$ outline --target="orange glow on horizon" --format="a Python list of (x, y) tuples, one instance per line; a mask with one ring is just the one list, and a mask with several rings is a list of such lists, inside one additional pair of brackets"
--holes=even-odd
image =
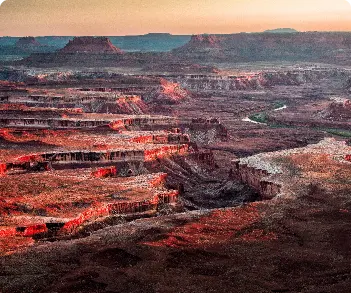
[(332, 1), (328, 0), (283, 0), (279, 1), (273, 0), (143, 0), (89, 0), (7, 0), (0, 5), (0, 35), (16, 36), (41, 35), (135, 35), (153, 32), (168, 32), (174, 34), (216, 33), (255, 32), (281, 27), (290, 27), (302, 31), (351, 31), (351, 5), (345, 0)]

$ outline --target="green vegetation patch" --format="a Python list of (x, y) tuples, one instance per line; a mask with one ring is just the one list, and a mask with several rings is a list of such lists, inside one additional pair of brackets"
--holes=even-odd
[(249, 119), (250, 119), (256, 122), (263, 123), (268, 123), (268, 116), (266, 112), (259, 112), (261, 113), (257, 113), (250, 116)]
[(286, 102), (282, 101), (275, 101), (273, 104), (274, 109), (278, 109), (284, 107), (286, 104)]
[(347, 130), (337, 129), (325, 129), (326, 132), (331, 134), (343, 137), (351, 138), (351, 131)]

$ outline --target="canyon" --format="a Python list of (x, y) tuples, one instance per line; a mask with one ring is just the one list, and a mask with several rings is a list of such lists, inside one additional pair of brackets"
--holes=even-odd
[[(167, 52), (129, 52), (116, 44), (113, 37), (80, 37), (59, 39), (60, 47), (50, 52), (36, 52), (19, 60), (3, 62), (0, 67), (0, 292), (223, 292), (348, 292), (351, 282), (350, 265), (351, 175), (351, 132), (349, 33), (289, 32), (267, 34), (197, 35), (183, 40), (179, 47)], [(34, 39), (25, 39), (25, 43), (35, 43)]]

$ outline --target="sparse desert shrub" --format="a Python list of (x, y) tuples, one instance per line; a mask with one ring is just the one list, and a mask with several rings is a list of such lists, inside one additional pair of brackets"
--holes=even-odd
[(286, 103), (283, 101), (275, 101), (273, 104), (274, 109), (278, 109), (284, 107)]

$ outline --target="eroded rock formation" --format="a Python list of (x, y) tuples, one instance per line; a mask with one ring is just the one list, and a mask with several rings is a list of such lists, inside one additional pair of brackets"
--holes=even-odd
[(223, 62), (228, 61), (235, 62), (280, 60), (321, 61), (333, 63), (337, 63), (348, 62), (350, 65), (349, 54), (351, 47), (351, 34), (344, 32), (303, 32), (299, 33), (283, 33), (279, 34), (267, 33), (245, 33), (226, 35), (213, 35), (193, 36), (190, 42), (182, 47), (173, 50), (174, 54), (184, 59), (215, 61), (219, 61)]
[[(290, 197), (300, 187), (306, 184), (303, 172), (308, 172), (309, 164), (314, 164), (313, 160), (319, 163), (330, 158), (337, 166), (339, 161), (346, 161), (350, 151), (350, 147), (346, 145), (346, 142), (341, 142), (334, 139), (323, 139), (320, 143), (309, 145), (306, 147), (287, 150), (269, 153), (262, 153), (254, 156), (241, 159), (234, 161), (233, 175), (253, 188), (258, 191), (263, 199), (271, 199), (278, 195)], [(322, 165), (320, 168), (324, 168)]]
[(344, 75), (342, 70), (324, 69), (312, 69), (308, 70), (265, 71), (258, 73), (254, 73), (239, 75), (213, 75), (205, 74), (201, 75), (197, 74), (187, 75), (171, 75), (167, 76), (168, 79), (179, 83), (185, 88), (195, 91), (220, 91), (243, 90), (256, 90), (278, 86), (302, 85), (303, 84), (316, 81), (323, 78), (340, 76)]
[(114, 46), (108, 38), (104, 37), (76, 37), (72, 40), (70, 40), (68, 44), (58, 52), (63, 53), (93, 53), (91, 54), (105, 53), (122, 54), (122, 50)]

